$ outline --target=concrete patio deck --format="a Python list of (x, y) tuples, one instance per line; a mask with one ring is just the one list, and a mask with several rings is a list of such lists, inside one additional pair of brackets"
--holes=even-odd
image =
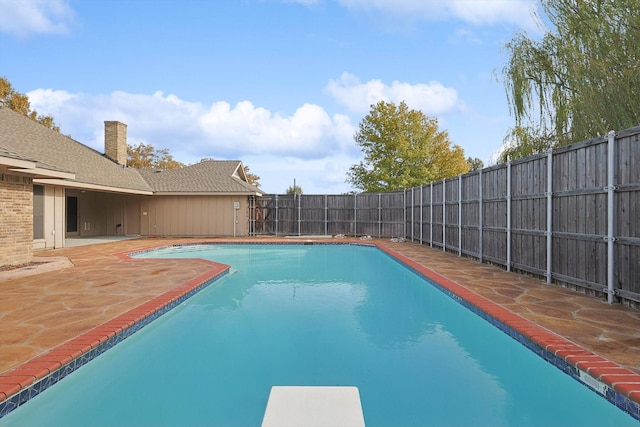
[[(214, 242), (276, 242), (297, 243), (291, 240), (268, 237), (245, 239), (136, 239), (38, 252), (36, 257), (66, 257), (74, 266), (36, 274), (32, 270), (0, 272), (0, 375), (39, 355), (211, 270), (211, 265), (195, 259), (124, 259), (114, 254), (159, 246), (207, 241)], [(541, 280), (506, 272), (501, 269), (410, 242), (398, 243), (382, 240), (378, 243), (443, 276), (467, 289), (528, 320), (561, 336), (583, 348), (640, 375), (640, 311), (619, 305), (610, 305), (603, 301), (562, 287), (545, 285)]]

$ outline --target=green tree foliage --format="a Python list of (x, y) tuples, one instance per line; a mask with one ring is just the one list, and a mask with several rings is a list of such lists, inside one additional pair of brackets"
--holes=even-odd
[(31, 110), (30, 102), (27, 96), (15, 90), (10, 82), (4, 77), (0, 77), (0, 99), (4, 99), (8, 108), (9, 108), (41, 124), (46, 127), (60, 133), (60, 128), (55, 124), (54, 119), (51, 115), (38, 115), (37, 110)]
[(303, 193), (303, 191), (301, 187), (297, 185), (293, 185), (288, 187), (285, 193), (287, 195), (302, 195)]
[(127, 162), (128, 166), (139, 169), (176, 169), (183, 168), (186, 164), (176, 161), (166, 148), (161, 149), (157, 149), (150, 144), (145, 144), (141, 142), (137, 146), (127, 145)]
[(405, 189), (467, 172), (470, 166), (465, 159), (463, 149), (456, 145), (452, 145), (447, 132), (438, 130), (438, 119), (426, 117), (421, 111), (409, 109), (403, 101), (398, 105), (382, 101), (371, 106), (371, 111), (360, 123), (354, 138), (364, 154), (364, 160), (350, 167), (347, 179), (354, 187), (366, 192), (381, 192)]
[(525, 33), (519, 33), (507, 45), (509, 60), (502, 73), (511, 110), (515, 118), (515, 126), (505, 137), (507, 148), (499, 160), (512, 159), (605, 134), (610, 130), (620, 130), (640, 124), (640, 109), (637, 104), (640, 97), (640, 0), (542, 0), (543, 9), (552, 27), (540, 40), (534, 40)]
[(479, 170), (484, 168), (484, 163), (481, 159), (468, 157), (467, 160), (468, 165), (469, 163), (469, 171), (474, 171)]

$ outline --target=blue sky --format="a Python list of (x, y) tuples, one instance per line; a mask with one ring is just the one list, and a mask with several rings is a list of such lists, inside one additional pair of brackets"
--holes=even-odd
[(168, 148), (177, 160), (192, 164), (205, 157), (242, 160), (260, 179), (264, 191), (282, 194), (294, 181), (308, 194), (334, 194), (352, 190), (345, 181), (348, 168), (363, 158), (352, 137), (361, 121), (376, 101), (402, 102), (440, 120), (440, 128), (448, 131), (452, 142), (461, 146), (467, 157), (478, 157), (488, 165), (512, 122), (503, 85), (497, 79), (507, 59), (504, 46), (519, 29), (534, 34), (539, 31), (530, 12), (537, 7), (537, 0), (11, 0), (0, 0), (0, 75), (6, 77), (18, 91), (28, 94), (37, 112), (53, 115), (64, 134), (103, 152), (104, 120), (120, 120), (128, 125), (128, 143), (149, 143), (158, 148)]

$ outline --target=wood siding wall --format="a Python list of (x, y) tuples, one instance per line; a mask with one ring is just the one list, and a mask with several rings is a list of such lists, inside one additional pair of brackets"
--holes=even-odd
[[(186, 196), (151, 196), (141, 197), (140, 208), (140, 226), (141, 234), (147, 236), (247, 236), (249, 232), (248, 209), (248, 196), (202, 196), (196, 195)], [(234, 208), (234, 202), (239, 203), (239, 209)], [(129, 199), (129, 205), (133, 210), (135, 207)]]
[(394, 193), (346, 195), (306, 195), (296, 196), (270, 195), (258, 199), (252, 217), (252, 234), (300, 235), (344, 235), (382, 237), (404, 237), (416, 242), (503, 266), (507, 269), (534, 274), (553, 282), (579, 288), (591, 293), (600, 293), (640, 303), (640, 126), (619, 132), (615, 136), (598, 138), (505, 164), (498, 165), (457, 177)]

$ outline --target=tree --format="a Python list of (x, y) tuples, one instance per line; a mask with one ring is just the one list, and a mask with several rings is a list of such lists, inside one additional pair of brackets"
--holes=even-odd
[(640, 109), (638, 105), (640, 94), (640, 2), (636, 0), (542, 0), (542, 6), (553, 28), (539, 40), (533, 40), (524, 33), (519, 33), (506, 45), (510, 58), (502, 71), (510, 108), (515, 118), (515, 126), (505, 137), (508, 146), (500, 160), (514, 158), (606, 134), (610, 130), (620, 130), (640, 124)]
[(150, 144), (145, 144), (141, 142), (136, 146), (128, 145), (127, 148), (127, 164), (131, 167), (139, 169), (178, 169), (184, 167), (184, 164), (173, 159), (173, 157), (166, 148), (161, 149), (157, 149)]
[(260, 182), (259, 184), (260, 176), (254, 174), (249, 172), (249, 166), (245, 166), (243, 167), (245, 174), (248, 183), (257, 187), (260, 187)]
[(364, 154), (364, 160), (350, 167), (347, 179), (353, 186), (366, 192), (381, 192), (405, 189), (467, 172), (470, 166), (465, 159), (462, 148), (452, 144), (446, 131), (438, 131), (438, 119), (426, 117), (421, 111), (410, 110), (404, 101), (399, 105), (381, 101), (371, 107), (371, 112), (359, 123), (359, 128), (354, 137)]
[(285, 193), (287, 195), (302, 195), (303, 193), (303, 191), (301, 187), (297, 185), (293, 185), (288, 187)]
[(484, 168), (484, 164), (482, 160), (478, 158), (474, 158), (468, 157), (466, 161), (469, 165), (469, 171), (474, 171), (479, 170)]
[(55, 124), (54, 119), (51, 115), (38, 115), (37, 110), (31, 110), (30, 103), (28, 96), (15, 90), (10, 82), (4, 77), (0, 77), (0, 99), (4, 99), (8, 107), (9, 108), (41, 124), (46, 127), (60, 133), (60, 128)]

